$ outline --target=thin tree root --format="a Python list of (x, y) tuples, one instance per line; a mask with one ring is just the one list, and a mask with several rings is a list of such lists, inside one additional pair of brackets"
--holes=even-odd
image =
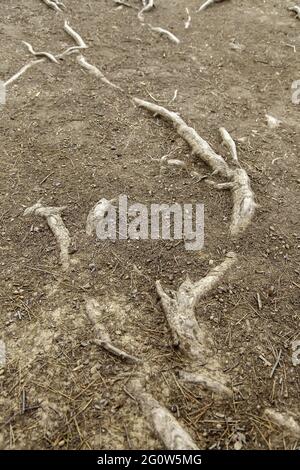
[(237, 154), (236, 145), (230, 134), (228, 132), (224, 127), (220, 127), (222, 128), (219, 128), (219, 131), (223, 140), (223, 144), (227, 147), (230, 152), (232, 159), (235, 164), (238, 164), (238, 158)]
[(67, 21), (65, 21), (64, 24), (64, 29), (73, 39), (77, 44), (77, 48), (80, 49), (85, 49), (88, 47), (80, 35), (71, 27)]
[(30, 68), (34, 65), (41, 63), (45, 61), (45, 59), (40, 59), (32, 61), (31, 61), (25, 65), (15, 74), (9, 79), (4, 83), (4, 85), (5, 87), (9, 85), (15, 81), (24, 73)]
[(188, 29), (190, 27), (191, 23), (191, 18), (190, 13), (188, 8), (184, 9), (186, 10), (187, 16), (187, 20), (185, 22), (185, 29)]
[(216, 3), (219, 3), (226, 0), (208, 0), (203, 4), (201, 5), (197, 11), (198, 12), (205, 10), (207, 8), (212, 5)]
[(22, 41), (26, 46), (28, 48), (29, 52), (35, 56), (43, 56), (47, 58), (51, 61), (57, 64), (59, 63), (55, 56), (53, 54), (46, 52), (40, 51), (42, 52), (35, 52), (31, 44), (25, 41)]
[(130, 392), (139, 403), (145, 417), (153, 427), (158, 437), (163, 443), (167, 450), (198, 450), (198, 447), (191, 437), (182, 427), (172, 414), (149, 393), (145, 391), (139, 379), (134, 379), (127, 385)]
[(282, 428), (292, 436), (297, 439), (299, 439), (300, 437), (300, 426), (295, 420), (293, 416), (289, 413), (281, 413), (273, 409), (269, 408), (267, 408), (264, 413), (272, 422)]
[(110, 337), (104, 326), (100, 323), (98, 319), (100, 319), (102, 315), (101, 308), (97, 300), (89, 297), (86, 301), (86, 314), (92, 325), (96, 334), (97, 338), (93, 339), (92, 342), (97, 345), (101, 347), (111, 354), (116, 356), (125, 361), (133, 363), (137, 363), (141, 362), (139, 359), (114, 346), (111, 341)]
[[(210, 271), (207, 276), (198, 281), (193, 283), (189, 278), (180, 285), (177, 292), (173, 291), (168, 296), (161, 286), (160, 281), (156, 281), (156, 288), (172, 334), (174, 346), (178, 347), (185, 356), (189, 359), (192, 370), (191, 373), (182, 372), (182, 377), (193, 382), (198, 383), (215, 392), (227, 395), (233, 394), (226, 385), (227, 379), (223, 373), (218, 362), (214, 357), (212, 349), (212, 341), (204, 325), (199, 326), (195, 314), (195, 309), (198, 302), (202, 298), (219, 283), (221, 279), (237, 260), (236, 254), (231, 252), (226, 255), (225, 261)], [(200, 374), (199, 369), (200, 367), (202, 372)]]
[(65, 5), (61, 2), (57, 0), (42, 0), (44, 4), (45, 4), (50, 8), (58, 12), (62, 12), (62, 9), (65, 9)]
[(145, 20), (144, 19), (144, 13), (148, 12), (149, 11), (153, 8), (154, 8), (154, 0), (147, 0), (146, 4), (143, 7), (139, 12), (138, 15), (138, 19), (141, 21)]
[(167, 37), (170, 41), (176, 44), (179, 44), (180, 42), (180, 40), (172, 33), (165, 29), (158, 27), (154, 27), (149, 24), (148, 26), (149, 26), (152, 31), (157, 32), (162, 35)]
[(98, 78), (104, 83), (112, 87), (121, 91), (124, 91), (120, 86), (116, 85), (108, 80), (100, 70), (95, 66), (88, 63), (84, 56), (80, 55), (77, 58), (77, 62), (92, 75)]
[(47, 223), (52, 232), (56, 239), (58, 245), (60, 249), (60, 261), (62, 265), (63, 270), (68, 270), (70, 265), (69, 251), (70, 241), (71, 243), (69, 232), (64, 223), (62, 219), (61, 214), (65, 207), (55, 207), (43, 206), (40, 201), (34, 205), (28, 208), (24, 212), (24, 216), (34, 215), (46, 218)]

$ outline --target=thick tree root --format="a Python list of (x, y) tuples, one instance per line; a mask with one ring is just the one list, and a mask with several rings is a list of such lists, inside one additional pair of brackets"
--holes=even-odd
[(69, 251), (70, 241), (71, 243), (69, 232), (67, 228), (66, 228), (62, 219), (61, 214), (65, 207), (51, 207), (43, 206), (39, 201), (36, 204), (26, 209), (23, 216), (34, 215), (46, 218), (47, 223), (55, 237), (58, 245), (60, 249), (60, 261), (62, 265), (63, 270), (68, 270), (70, 264)]
[(99, 304), (96, 300), (92, 298), (88, 298), (86, 301), (86, 314), (91, 323), (92, 324), (97, 337), (91, 341), (101, 347), (111, 354), (116, 356), (125, 361), (133, 363), (137, 363), (141, 362), (139, 359), (114, 346), (112, 343), (109, 335), (105, 328), (99, 321), (102, 315), (101, 308)]
[(199, 300), (203, 297), (220, 282), (221, 279), (237, 260), (235, 253), (228, 253), (225, 260), (221, 264), (210, 271), (207, 276), (194, 283), (189, 279), (180, 285), (177, 292), (172, 291), (170, 295), (166, 294), (158, 280), (156, 286), (173, 338), (174, 346), (178, 347), (181, 351), (189, 360), (191, 372), (182, 372), (181, 377), (190, 382), (198, 383), (207, 388), (213, 391), (230, 396), (233, 392), (226, 386), (227, 380), (221, 369), (220, 365), (214, 357), (214, 353), (212, 350), (212, 341), (204, 325), (199, 326), (195, 314), (195, 308)]
[(134, 379), (129, 383), (128, 388), (130, 392), (139, 403), (143, 413), (146, 418), (153, 427), (158, 437), (163, 443), (167, 450), (198, 450), (197, 446), (191, 437), (182, 427), (170, 412), (156, 400), (155, 400), (151, 394), (145, 391), (139, 379)]
[(254, 215), (256, 206), (254, 199), (254, 194), (251, 188), (249, 178), (245, 170), (239, 167), (235, 143), (228, 132), (224, 128), (220, 128), (220, 132), (226, 145), (229, 149), (236, 168), (232, 170), (222, 156), (218, 155), (205, 140), (201, 138), (195, 130), (187, 125), (175, 112), (172, 112), (161, 106), (140, 99), (134, 98), (134, 102), (139, 106), (151, 111), (153, 114), (162, 116), (163, 118), (172, 123), (178, 134), (189, 144), (192, 149), (193, 154), (197, 155), (213, 170), (213, 174), (218, 174), (224, 177), (229, 181), (225, 183), (218, 184), (209, 180), (207, 182), (218, 189), (230, 189), (232, 192), (233, 206), (232, 219), (230, 229), (230, 233), (232, 237), (236, 237), (242, 233), (249, 225)]
[(294, 438), (299, 439), (300, 437), (300, 425), (297, 423), (292, 415), (288, 413), (281, 413), (273, 409), (269, 408), (265, 409), (265, 416), (271, 420), (272, 422), (280, 427)]
[(209, 144), (205, 140), (201, 138), (195, 130), (187, 125), (180, 117), (179, 115), (174, 112), (170, 111), (163, 107), (134, 97), (134, 102), (139, 106), (144, 108), (156, 115), (160, 115), (161, 116), (172, 124), (178, 133), (190, 146), (193, 153), (201, 158), (207, 165), (211, 167), (214, 172), (226, 177), (228, 176), (229, 169), (224, 159), (220, 155), (216, 154)]

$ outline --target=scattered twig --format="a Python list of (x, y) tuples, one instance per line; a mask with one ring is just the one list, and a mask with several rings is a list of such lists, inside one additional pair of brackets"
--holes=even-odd
[(172, 33), (165, 29), (158, 27), (153, 27), (153, 26), (149, 24), (149, 26), (152, 31), (157, 32), (162, 35), (166, 36), (170, 41), (176, 44), (179, 44), (180, 42), (180, 40)]
[(108, 80), (100, 70), (95, 66), (88, 63), (84, 56), (80, 55), (77, 58), (77, 62), (84, 68), (92, 75), (98, 78), (104, 83), (112, 87), (121, 91), (123, 91), (123, 90), (120, 86), (116, 85)]
[(291, 414), (287, 413), (281, 413), (270, 408), (266, 408), (264, 413), (271, 421), (277, 425), (282, 428), (295, 438), (298, 439), (300, 438), (300, 426), (295, 420)]
[(185, 431), (172, 414), (149, 393), (145, 391), (139, 379), (134, 379), (129, 384), (128, 388), (131, 393), (139, 403), (146, 419), (152, 424), (157, 435), (164, 444), (166, 449), (171, 450), (198, 450), (197, 446), (189, 434)]
[(138, 10), (138, 7), (136, 7), (123, 0), (113, 0), (116, 5), (123, 6), (134, 9)]
[(46, 218), (48, 225), (53, 233), (59, 246), (60, 250), (60, 259), (63, 269), (66, 270), (70, 267), (69, 251), (70, 241), (71, 243), (69, 232), (67, 228), (66, 228), (62, 219), (61, 214), (65, 207), (53, 207), (43, 206), (40, 201), (34, 205), (28, 208), (24, 212), (24, 216), (33, 215), (40, 216)]
[(25, 41), (22, 41), (26, 46), (31, 54), (35, 55), (36, 56), (43, 56), (47, 58), (51, 61), (58, 64), (59, 63), (54, 55), (50, 53), (41, 51), (42, 52), (35, 52), (31, 44)]
[(110, 353), (128, 362), (137, 363), (141, 360), (137, 358), (114, 346), (111, 341), (110, 337), (104, 326), (99, 321), (102, 315), (101, 309), (99, 304), (96, 300), (92, 298), (88, 298), (86, 301), (86, 314), (94, 328), (97, 338), (92, 340), (95, 344), (103, 348)]
[(270, 378), (272, 378), (279, 364), (281, 357), (282, 353), (282, 349), (281, 348), (278, 354), (277, 358), (273, 367), (270, 373)]
[(6, 346), (3, 340), (0, 340), (0, 368), (1, 368), (5, 367), (6, 363)]

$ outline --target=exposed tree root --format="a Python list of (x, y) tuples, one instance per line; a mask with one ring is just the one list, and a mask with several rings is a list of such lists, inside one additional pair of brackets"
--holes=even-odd
[(99, 321), (102, 315), (101, 308), (99, 304), (96, 300), (92, 298), (88, 298), (86, 301), (86, 314), (94, 328), (97, 338), (93, 339), (94, 344), (98, 345), (104, 349), (108, 352), (120, 358), (125, 361), (133, 363), (137, 363), (141, 362), (139, 359), (114, 346), (112, 343), (109, 335), (105, 328)]
[(67, 21), (65, 21), (64, 24), (64, 29), (73, 39), (77, 44), (76, 50), (77, 49), (86, 49), (87, 47), (86, 43), (84, 41), (80, 35), (69, 25)]
[(229, 169), (224, 159), (220, 155), (216, 154), (209, 144), (205, 140), (201, 138), (195, 130), (184, 122), (177, 113), (170, 111), (163, 107), (134, 97), (134, 102), (139, 106), (151, 111), (153, 114), (161, 116), (172, 124), (180, 136), (191, 146), (193, 154), (199, 156), (206, 164), (212, 168), (214, 172), (226, 177), (228, 176)]
[(212, 5), (216, 3), (219, 3), (226, 0), (207, 0), (204, 4), (203, 3), (197, 11), (198, 12), (205, 10), (207, 8)]
[(221, 394), (231, 395), (232, 393), (226, 386), (227, 380), (221, 370), (219, 363), (213, 358), (212, 341), (205, 327), (197, 322), (195, 314), (195, 308), (199, 300), (218, 284), (220, 280), (236, 261), (238, 257), (233, 253), (228, 253), (225, 260), (218, 266), (211, 270), (207, 276), (196, 282), (192, 282), (188, 279), (180, 285), (177, 292), (172, 291), (170, 295), (166, 294), (161, 286), (160, 281), (155, 282), (158, 294), (161, 300), (162, 306), (172, 333), (174, 343), (190, 361), (190, 365), (192, 369), (191, 374), (183, 372), (182, 377), (206, 387)]
[(228, 132), (224, 127), (220, 127), (222, 128), (219, 128), (219, 131), (223, 140), (223, 144), (227, 147), (230, 152), (232, 159), (235, 164), (238, 164), (238, 158), (237, 154), (236, 145), (230, 134)]
[(167, 37), (170, 41), (176, 44), (179, 44), (180, 42), (180, 40), (172, 33), (165, 29), (158, 27), (154, 27), (149, 24), (148, 26), (150, 27), (152, 31), (157, 32), (162, 35)]
[(87, 218), (86, 227), (86, 235), (91, 236), (96, 229), (97, 225), (98, 224), (102, 221), (106, 213), (111, 206), (114, 201), (114, 199), (110, 201), (104, 198), (103, 198), (95, 204), (95, 205), (90, 211)]
[(42, 0), (44, 4), (45, 4), (50, 8), (58, 12), (62, 12), (62, 9), (65, 9), (65, 7), (63, 3), (57, 0)]
[(282, 428), (287, 432), (293, 437), (299, 440), (300, 436), (300, 425), (297, 423), (292, 415), (288, 413), (281, 413), (273, 409), (269, 408), (268, 408), (266, 409), (265, 410), (265, 415), (275, 424)]
[(28, 48), (29, 52), (35, 56), (43, 56), (47, 58), (51, 61), (58, 64), (59, 63), (55, 56), (53, 54), (46, 52), (40, 51), (42, 52), (35, 52), (31, 44), (25, 41), (22, 41), (26, 46)]
[(64, 270), (68, 270), (70, 264), (69, 251), (70, 241), (71, 243), (69, 232), (67, 228), (66, 228), (62, 219), (61, 214), (65, 207), (53, 207), (43, 206), (40, 201), (35, 204), (24, 211), (24, 216), (35, 215), (46, 218), (48, 225), (55, 237), (58, 245), (60, 249), (60, 261)]
[(191, 437), (182, 427), (170, 412), (156, 400), (155, 400), (151, 394), (145, 391), (139, 379), (133, 379), (128, 386), (130, 392), (140, 404), (142, 411), (146, 418), (154, 428), (155, 431), (158, 437), (164, 444), (167, 450), (198, 450), (197, 446)]
[(232, 171), (231, 176), (231, 181), (226, 183), (216, 183), (210, 180), (206, 180), (206, 183), (219, 190), (230, 189), (231, 191), (233, 202), (233, 209), (230, 228), (230, 233), (232, 237), (236, 237), (246, 229), (250, 224), (255, 212), (256, 204), (254, 201), (254, 194), (251, 188), (249, 178), (247, 173), (244, 169), (238, 168)]
[(187, 19), (185, 23), (185, 29), (188, 29), (190, 27), (191, 21), (191, 17), (189, 11), (188, 7), (187, 9), (186, 7)]
[[(135, 98), (134, 102), (139, 106), (161, 116), (172, 123), (178, 134), (191, 146), (193, 154), (198, 156), (213, 170), (213, 174), (219, 174), (229, 180), (228, 182), (219, 184), (208, 180), (207, 182), (218, 189), (231, 189), (233, 201), (233, 210), (230, 231), (231, 236), (236, 237), (246, 229), (254, 216), (256, 205), (254, 201), (254, 194), (251, 189), (249, 177), (244, 169), (239, 168), (231, 169), (222, 156), (218, 155), (206, 141), (199, 136), (195, 129), (190, 127), (176, 114), (159, 105)], [(237, 154), (235, 144), (229, 133), (222, 127), (220, 131), (223, 138), (231, 153), (232, 158), (235, 164), (238, 165)]]
[(138, 15), (138, 19), (141, 21), (145, 20), (144, 19), (144, 14), (153, 8), (154, 8), (154, 0), (147, 0), (144, 5), (143, 8), (139, 11)]
[(96, 66), (89, 64), (86, 60), (84, 56), (81, 55), (77, 57), (77, 62), (84, 68), (92, 75), (98, 78), (104, 83), (112, 87), (121, 91), (123, 91), (123, 89), (117, 85), (116, 85), (108, 80), (104, 75)]
[(299, 19), (300, 19), (300, 6), (294, 5), (296, 6), (288, 7), (288, 10), (296, 13), (296, 18)]
[(30, 68), (34, 65), (35, 65), (39, 63), (44, 62), (45, 59), (37, 59), (39, 60), (32, 61), (23, 66), (20, 70), (4, 83), (4, 85), (5, 87), (9, 85), (15, 81), (24, 73)]

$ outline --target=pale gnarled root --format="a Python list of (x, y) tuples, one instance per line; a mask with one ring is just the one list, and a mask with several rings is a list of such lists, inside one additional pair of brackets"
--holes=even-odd
[(233, 207), (232, 218), (230, 228), (230, 233), (232, 237), (236, 237), (246, 229), (250, 224), (255, 214), (256, 204), (254, 200), (254, 194), (251, 188), (250, 184), (250, 180), (247, 173), (244, 169), (240, 168), (234, 170), (232, 174), (232, 189)]
[(43, 56), (47, 58), (51, 61), (57, 64), (59, 63), (55, 56), (53, 54), (46, 52), (43, 51), (39, 52), (34, 51), (34, 50), (31, 44), (25, 41), (22, 41), (25, 46), (26, 44), (26, 46), (31, 54), (35, 56)]
[(97, 225), (101, 223), (104, 219), (105, 215), (112, 205), (115, 200), (116, 199), (108, 200), (104, 198), (103, 198), (99, 201), (98, 201), (90, 211), (87, 217), (86, 226), (86, 234), (90, 237), (97, 228)]
[(148, 12), (149, 11), (153, 8), (154, 8), (154, 0), (147, 0), (144, 5), (142, 9), (139, 11), (138, 15), (138, 19), (141, 21), (145, 20), (144, 19), (144, 13)]
[(112, 87), (121, 91), (123, 91), (123, 89), (117, 85), (116, 85), (108, 80), (100, 70), (95, 66), (88, 63), (84, 56), (81, 55), (77, 57), (77, 62), (92, 75), (98, 78), (104, 83)]
[(291, 436), (299, 440), (300, 436), (300, 426), (296, 421), (292, 415), (293, 414), (287, 413), (281, 413), (273, 409), (269, 408), (267, 408), (264, 413), (267, 418), (275, 424), (281, 428)]
[(167, 37), (170, 41), (176, 44), (179, 44), (180, 42), (180, 41), (174, 34), (167, 30), (160, 27), (153, 27), (153, 26), (149, 24), (148, 26), (149, 26), (151, 30), (160, 34), (163, 36)]
[(206, 184), (208, 184), (216, 189), (221, 190), (227, 189), (231, 190), (233, 202), (233, 208), (231, 222), (229, 231), (231, 236), (234, 238), (238, 237), (250, 224), (255, 214), (256, 204), (254, 200), (254, 194), (250, 185), (250, 180), (246, 171), (242, 168), (233, 169), (231, 176), (231, 181), (226, 183), (216, 183), (210, 180), (206, 180)]
[(64, 24), (64, 28), (65, 32), (71, 36), (75, 42), (76, 42), (77, 46), (70, 47), (64, 54), (65, 54), (68, 52), (75, 50), (85, 49), (88, 47), (80, 35), (69, 25), (68, 21), (65, 21)]
[(50, 8), (58, 12), (62, 12), (63, 9), (65, 9), (65, 5), (61, 2), (58, 0), (42, 0), (42, 2), (48, 6)]
[(70, 265), (69, 248), (71, 242), (69, 232), (67, 228), (66, 228), (62, 219), (61, 214), (65, 207), (57, 207), (43, 206), (40, 201), (35, 204), (24, 211), (24, 216), (33, 215), (44, 217), (46, 220), (48, 225), (56, 239), (58, 245), (60, 249), (60, 261), (63, 269), (68, 270)]
[(101, 347), (111, 354), (116, 356), (125, 361), (133, 363), (137, 363), (142, 362), (137, 358), (129, 354), (113, 345), (111, 341), (110, 337), (107, 331), (104, 326), (100, 322), (102, 315), (101, 307), (97, 300), (89, 297), (86, 301), (86, 314), (92, 325), (96, 334), (96, 338), (92, 340), (93, 343)]
[[(220, 282), (221, 279), (237, 260), (236, 254), (231, 252), (226, 255), (226, 259), (221, 264), (210, 271), (207, 276), (196, 282), (192, 282), (188, 279), (180, 285), (177, 292), (173, 291), (168, 295), (163, 289), (159, 281), (156, 282), (156, 288), (172, 334), (174, 343), (189, 360), (189, 365), (191, 369), (191, 374), (183, 373), (183, 377), (193, 376), (193, 382), (201, 384), (212, 391), (227, 395), (233, 394), (226, 385), (227, 379), (222, 372), (220, 364), (214, 357), (214, 353), (212, 349), (213, 342), (204, 325), (200, 327), (195, 315), (195, 308), (199, 300), (203, 297)], [(220, 384), (219, 388), (216, 383)], [(198, 379), (196, 379), (198, 373)]]
[(207, 0), (204, 4), (203, 3), (197, 11), (198, 12), (205, 10), (207, 8), (212, 5), (216, 3), (219, 3), (226, 0)]
[(171, 123), (177, 132), (190, 146), (193, 153), (201, 158), (216, 174), (218, 173), (222, 176), (227, 177), (230, 170), (223, 157), (215, 153), (209, 144), (203, 139), (199, 135), (193, 128), (188, 126), (180, 117), (177, 113), (170, 111), (163, 107), (134, 97), (134, 102), (140, 107), (144, 108), (151, 112), (155, 115), (159, 115)]
[(190, 435), (183, 428), (170, 412), (162, 405), (149, 393), (145, 391), (139, 379), (133, 379), (128, 385), (128, 390), (139, 403), (145, 417), (153, 427), (158, 437), (163, 443), (167, 450), (198, 450), (197, 446)]

